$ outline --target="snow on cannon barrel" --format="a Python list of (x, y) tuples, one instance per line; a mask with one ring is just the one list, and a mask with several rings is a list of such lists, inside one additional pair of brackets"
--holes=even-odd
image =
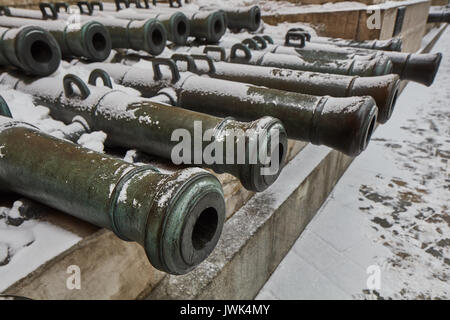
[(197, 54), (201, 54), (206, 53), (216, 60), (242, 64), (254, 65), (314, 72), (338, 74), (344, 75), (373, 76), (385, 75), (392, 72), (392, 64), (390, 60), (383, 56), (376, 59), (367, 60), (361, 59), (336, 60), (326, 59), (312, 59), (308, 57), (303, 58), (298, 55), (278, 54), (267, 52), (250, 50), (244, 43), (234, 43), (230, 48), (214, 49), (215, 53), (206, 46), (177, 47), (171, 49), (179, 53), (187, 52)]
[[(105, 132), (108, 136), (105, 142), (108, 146), (133, 148), (171, 160), (177, 164), (196, 165), (210, 168), (218, 173), (230, 173), (239, 179), (245, 188), (255, 191), (261, 191), (267, 188), (276, 180), (283, 166), (287, 150), (287, 139), (285, 129), (279, 120), (271, 117), (266, 117), (250, 122), (242, 122), (227, 118), (221, 118), (172, 106), (149, 99), (130, 95), (122, 91), (110, 89), (106, 86), (98, 87), (94, 85), (88, 85), (75, 75), (69, 74), (62, 80), (58, 78), (47, 78), (35, 79), (16, 74), (3, 73), (0, 77), (0, 83), (13, 86), (18, 90), (32, 95), (37, 103), (48, 107), (53, 118), (70, 124), (75, 116), (82, 116), (92, 130)], [(230, 159), (227, 152), (216, 153), (207, 158), (208, 152), (224, 146), (230, 146), (235, 150), (244, 149), (238, 160)], [(100, 70), (94, 70), (89, 82), (95, 84), (98, 77), (108, 84), (110, 80), (108, 75)], [(180, 136), (178, 140), (172, 138), (175, 133)], [(210, 139), (202, 139), (206, 135), (211, 135)], [(251, 143), (256, 139), (258, 143)], [(237, 152), (233, 155), (238, 156)]]
[(142, 245), (151, 264), (160, 270), (172, 274), (184, 274), (192, 270), (210, 254), (216, 245), (221, 233), (225, 217), (225, 207), (223, 191), (219, 181), (213, 175), (202, 169), (192, 168), (183, 169), (170, 174), (160, 172), (152, 166), (138, 166), (108, 155), (95, 152), (72, 143), (43, 133), (33, 126), (0, 115), (0, 145), (2, 145), (2, 155), (0, 159), (0, 189), (12, 191), (96, 225), (111, 230), (120, 238), (127, 241), (135, 241)]
[(315, 36), (311, 35), (308, 31), (300, 27), (296, 27), (288, 30), (287, 34), (292, 33), (302, 33), (306, 36), (308, 41), (319, 43), (328, 44), (344, 47), (350, 47), (368, 49), (380, 50), (389, 51), (401, 51), (402, 43), (401, 38), (393, 38), (386, 40), (365, 40), (361, 41), (336, 38), (325, 37)]
[[(177, 80), (173, 81), (173, 75), (155, 76), (156, 72), (150, 68), (143, 68), (141, 64), (137, 67), (105, 63), (85, 64), (88, 69), (99, 68), (106, 71), (120, 84), (139, 90), (143, 96), (152, 97), (162, 88), (168, 85), (174, 90), (171, 98), (173, 105), (221, 117), (231, 116), (241, 121), (251, 121), (265, 116), (269, 116), (279, 119), (283, 123), (289, 138), (305, 141), (328, 146), (351, 156), (356, 156), (365, 149), (370, 139), (377, 117), (377, 107), (372, 97), (358, 97), (342, 98), (320, 97), (262, 87), (249, 84), (205, 77), (188, 72), (182, 72)], [(157, 60), (176, 68), (173, 60), (159, 58)], [(173, 59), (186, 61), (187, 55), (173, 55)]]
[(46, 76), (51, 74), (56, 71), (60, 64), (61, 60), (61, 52), (57, 42), (51, 34), (42, 28), (35, 26), (25, 26), (17, 28), (8, 28), (0, 27), (0, 65), (7, 67), (14, 67), (28, 74), (40, 76)]
[[(335, 97), (366, 96), (371, 96), (375, 101), (378, 108), (378, 113), (377, 122), (382, 123), (387, 122), (392, 114), (396, 101), (400, 83), (399, 76), (394, 74), (372, 77), (364, 77), (329, 74), (252, 65), (246, 65), (244, 71), (242, 65), (218, 61), (213, 61), (209, 56), (203, 55), (190, 55), (194, 61), (192, 67), (187, 64), (178, 64), (180, 70), (193, 72), (199, 74), (207, 74), (209, 77), (243, 83), (248, 83), (269, 88), (320, 96), (329, 95)], [(118, 61), (128, 64), (132, 63), (132, 57), (121, 57), (117, 54)], [(207, 47), (215, 50), (219, 47)]]
[(16, 28), (29, 25), (34, 26), (38, 26), (47, 31), (55, 38), (61, 50), (62, 56), (66, 58), (79, 57), (92, 61), (103, 61), (108, 57), (111, 51), (111, 39), (108, 30), (101, 23), (94, 21), (89, 21), (81, 22), (75, 27), (62, 20), (53, 21), (21, 18), (0, 16), (0, 26), (11, 28)]

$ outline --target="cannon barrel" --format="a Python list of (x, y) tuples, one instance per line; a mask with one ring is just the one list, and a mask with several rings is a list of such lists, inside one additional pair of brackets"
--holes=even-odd
[[(0, 83), (13, 86), (18, 90), (31, 94), (37, 103), (48, 106), (53, 117), (66, 123), (71, 123), (75, 116), (82, 116), (92, 130), (101, 130), (107, 134), (106, 144), (111, 146), (133, 148), (174, 161), (190, 165), (194, 164), (210, 168), (219, 173), (229, 173), (237, 177), (246, 189), (257, 191), (262, 191), (272, 184), (278, 176), (284, 161), (287, 149), (287, 140), (285, 130), (280, 121), (269, 116), (250, 122), (241, 122), (228, 118), (224, 119), (160, 103), (144, 98), (131, 96), (122, 91), (85, 84), (80, 78), (70, 74), (65, 76), (63, 80), (56, 78), (33, 79), (18, 75), (5, 73), (1, 75)], [(266, 151), (253, 161), (230, 161), (226, 151), (210, 160), (204, 156), (207, 150), (211, 149), (211, 140), (230, 145), (237, 151), (245, 141), (256, 137), (259, 139), (259, 145), (250, 144), (246, 145), (241, 156), (245, 159), (254, 159), (255, 148)], [(175, 140), (173, 136), (177, 131), (184, 139), (180, 142)], [(187, 149), (177, 150), (188, 140)], [(211, 136), (210, 141), (202, 139), (208, 132)], [(80, 93), (75, 93), (73, 86), (78, 87)], [(280, 165), (275, 167), (271, 163)], [(217, 160), (222, 154), (223, 158)]]
[(234, 31), (238, 31), (242, 29), (246, 29), (251, 32), (255, 31), (260, 27), (261, 21), (261, 11), (259, 6), (252, 6), (250, 7), (231, 8), (229, 7), (220, 7), (220, 10), (223, 10), (225, 12), (227, 21), (227, 27)]
[(149, 10), (144, 12), (142, 11), (137, 12), (137, 11), (131, 9), (121, 10), (117, 12), (113, 11), (108, 11), (104, 12), (94, 11), (92, 16), (107, 17), (113, 17), (128, 20), (142, 20), (155, 19), (164, 25), (167, 33), (167, 39), (178, 45), (185, 45), (190, 34), (190, 21), (183, 12), (161, 13)]
[(149, 260), (154, 267), (171, 274), (183, 274), (190, 271), (207, 257), (214, 248), (220, 236), (225, 216), (225, 207), (223, 193), (220, 183), (213, 175), (201, 169), (191, 168), (180, 170), (172, 174), (161, 173), (151, 166), (138, 166), (107, 155), (98, 153), (67, 141), (56, 138), (41, 132), (31, 125), (0, 116), (0, 142), (2, 154), (0, 158), (0, 188), (13, 191), (49, 206), (94, 224), (111, 230), (119, 237), (124, 240), (137, 242), (144, 247)]
[[(213, 61), (209, 56), (193, 54), (185, 58), (189, 63), (178, 64), (179, 71), (188, 71), (200, 74), (205, 74), (212, 78), (252, 84), (275, 89), (320, 96), (329, 95), (335, 97), (366, 96), (371, 96), (375, 101), (378, 108), (377, 122), (384, 123), (388, 121), (394, 109), (398, 94), (400, 82), (399, 76), (394, 74), (372, 77), (366, 77), (339, 75), (260, 66), (252, 65), (243, 66), (239, 64), (220, 61)], [(118, 53), (111, 60), (128, 65), (134, 65), (140, 58), (151, 60), (148, 56), (125, 55)], [(108, 71), (114, 73), (113, 69)]]
[(331, 44), (344, 47), (352, 47), (356, 48), (369, 49), (389, 51), (401, 51), (402, 43), (401, 38), (393, 38), (386, 40), (365, 40), (363, 41), (349, 40), (337, 38), (321, 37), (315, 36), (311, 36), (310, 41), (318, 43)]
[(109, 5), (105, 3), (104, 7), (107, 11), (106, 12), (122, 18), (127, 17), (140, 20), (143, 18), (141, 17), (158, 15), (161, 17), (171, 15), (178, 12), (182, 12), (189, 21), (189, 36), (204, 39), (209, 43), (217, 43), (226, 31), (227, 18), (225, 13), (223, 10), (203, 11), (195, 11), (185, 10), (182, 8), (173, 8), (158, 6), (151, 9), (146, 9), (133, 7), (128, 9), (120, 10), (114, 14), (115, 6)]
[[(357, 59), (372, 59), (381, 54), (388, 58), (392, 63), (393, 67), (392, 72), (399, 75), (400, 79), (414, 81), (422, 84), (428, 86), (432, 84), (439, 68), (442, 57), (442, 53), (436, 53), (432, 54), (426, 53), (408, 53), (389, 51), (381, 51), (369, 49), (349, 48), (337, 47), (329, 45), (325, 45), (318, 43), (311, 43), (306, 41), (302, 47), (273, 46), (269, 47), (272, 52), (295, 55), (302, 55), (309, 58), (324, 56), (333, 59), (345, 59), (349, 57), (353, 57)], [(264, 35), (264, 39), (270, 42), (271, 39)], [(247, 45), (254, 42), (247, 41)]]
[(427, 23), (449, 23), (450, 21), (450, 8), (445, 9), (447, 10), (437, 11), (430, 11), (428, 16)]
[(326, 145), (351, 156), (356, 156), (365, 149), (369, 141), (377, 115), (377, 108), (374, 101), (371, 97), (357, 97), (343, 98), (319, 97), (257, 86), (249, 84), (209, 78), (189, 73), (181, 72), (178, 81), (172, 82), (173, 75), (165, 74), (159, 80), (155, 80), (153, 68), (146, 68), (104, 63), (87, 64), (88, 68), (100, 68), (106, 71), (119, 83), (139, 90), (143, 96), (150, 97), (156, 95), (161, 88), (168, 85), (173, 88), (172, 103), (177, 106), (222, 117), (230, 115), (242, 121), (251, 121), (267, 115), (281, 120), (285, 127), (289, 138), (306, 141), (321, 145)]
[[(94, 21), (103, 25), (108, 30), (111, 40), (111, 48), (115, 49), (120, 48), (132, 49), (137, 51), (142, 50), (154, 55), (159, 55), (165, 48), (167, 40), (167, 32), (163, 24), (157, 20), (152, 18), (148, 18), (144, 20), (133, 20), (117, 19), (113, 17), (99, 16), (89, 16), (81, 15), (80, 20), (84, 22)], [(62, 19), (68, 19), (71, 15), (63, 13), (58, 15)]]
[(8, 29), (0, 26), (0, 65), (6, 67), (12, 66), (28, 74), (40, 76), (46, 76), (56, 71), (60, 64), (61, 58), (61, 51), (54, 37), (48, 31), (36, 26), (24, 26), (24, 27)]
[[(320, 96), (329, 95), (335, 97), (366, 96), (371, 96), (375, 101), (378, 108), (377, 122), (382, 123), (387, 122), (392, 114), (396, 101), (398, 93), (400, 81), (398, 75), (391, 74), (382, 76), (370, 77), (349, 76), (321, 73), (248, 65), (244, 67), (239, 64), (235, 64), (224, 62), (214, 62), (206, 56), (202, 55), (199, 56), (193, 55), (191, 65), (183, 64), (178, 64), (179, 70), (194, 72), (198, 74), (206, 74), (213, 78), (252, 84), (259, 86), (264, 86), (269, 88)], [(135, 63), (130, 57), (122, 57), (122, 62), (128, 64)]]
[[(197, 11), (197, 12), (181, 10), (188, 19), (190, 23), (190, 31), (189, 35), (193, 37), (204, 39), (209, 43), (217, 43), (226, 31), (226, 25), (227, 19), (225, 14), (222, 10), (206, 11)], [(156, 13), (163, 14), (172, 14), (180, 11), (178, 8), (174, 9), (163, 7), (157, 7), (151, 10), (145, 9), (137, 9), (133, 8), (133, 11), (143, 15)]]
[(59, 45), (63, 57), (81, 57), (93, 61), (103, 61), (108, 57), (111, 51), (111, 39), (108, 31), (101, 23), (94, 21), (81, 22), (73, 27), (65, 21), (54, 21), (36, 20), (12, 17), (0, 16), (0, 26), (11, 28), (16, 28), (29, 25), (38, 26), (49, 32), (56, 40)]
[(182, 53), (207, 54), (217, 61), (225, 61), (235, 63), (281, 68), (296, 70), (346, 75), (371, 76), (377, 76), (391, 73), (392, 69), (392, 64), (390, 60), (384, 58), (368, 60), (359, 59), (339, 60), (323, 60), (317, 61), (316, 59), (308, 57), (303, 58), (298, 55), (280, 54), (276, 54), (269, 52), (255, 51), (250, 49), (245, 45), (241, 43), (236, 43), (230, 48), (204, 46), (178, 47), (172, 48), (174, 51)]

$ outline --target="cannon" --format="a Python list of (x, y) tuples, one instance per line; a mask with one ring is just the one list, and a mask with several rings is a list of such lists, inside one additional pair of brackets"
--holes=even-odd
[(91, 61), (103, 61), (108, 57), (111, 51), (111, 40), (109, 32), (101, 23), (94, 21), (87, 21), (74, 24), (76, 25), (69, 24), (65, 21), (51, 21), (0, 16), (0, 26), (11, 28), (18, 28), (24, 26), (38, 26), (47, 31), (55, 38), (61, 50), (61, 54), (65, 58), (79, 57), (87, 59)]
[[(113, 147), (135, 148), (154, 155), (171, 160), (177, 164), (196, 165), (210, 168), (218, 173), (229, 173), (237, 177), (246, 189), (256, 191), (262, 191), (271, 185), (276, 179), (281, 171), (287, 151), (287, 141), (285, 129), (279, 120), (271, 117), (266, 117), (250, 122), (242, 122), (227, 118), (220, 118), (129, 95), (119, 90), (113, 90), (105, 86), (99, 87), (87, 84), (75, 75), (69, 74), (62, 79), (54, 78), (33, 79), (19, 74), (3, 73), (0, 77), (0, 83), (9, 85), (20, 91), (31, 94), (37, 103), (49, 107), (52, 117), (66, 123), (71, 123), (76, 115), (83, 117), (90, 129), (97, 131), (101, 130), (107, 134), (106, 144)], [(103, 72), (92, 72), (92, 78), (89, 82), (94, 83), (97, 78), (105, 79)], [(232, 147), (232, 153), (222, 152), (226, 144)], [(216, 148), (217, 153), (208, 158), (205, 156), (213, 153)], [(189, 142), (186, 148), (182, 148), (185, 141)], [(239, 159), (228, 159), (231, 155)], [(204, 137), (210, 135), (209, 140)], [(78, 92), (73, 88), (78, 87)], [(180, 137), (185, 138), (180, 142)], [(256, 138), (258, 143), (254, 143)]]
[(171, 47), (173, 51), (181, 53), (202, 54), (206, 53), (217, 61), (227, 61), (227, 62), (271, 67), (324, 73), (328, 73), (345, 75), (372, 76), (377, 76), (391, 73), (393, 67), (390, 59), (378, 59), (366, 60), (362, 59), (340, 60), (323, 60), (317, 61), (316, 59), (308, 57), (301, 57), (297, 55), (281, 54), (277, 54), (269, 52), (256, 51), (249, 49), (244, 43), (237, 43), (228, 48), (213, 46), (191, 46)]
[[(108, 30), (111, 40), (111, 48), (116, 49), (121, 48), (145, 51), (153, 55), (159, 55), (165, 48), (167, 40), (167, 32), (163, 24), (159, 21), (152, 18), (148, 18), (144, 20), (133, 20), (117, 19), (113, 17), (101, 16), (87, 16), (81, 15), (79, 19), (83, 22), (93, 22), (100, 23)], [(59, 14), (59, 18), (67, 20), (71, 15), (63, 13)]]
[(434, 8), (430, 9), (430, 11), (427, 19), (427, 23), (449, 23), (450, 21), (450, 7), (448, 6), (441, 10), (437, 10)]
[[(232, 116), (243, 121), (251, 121), (267, 115), (280, 119), (284, 125), (289, 138), (306, 141), (321, 145), (326, 145), (351, 156), (356, 156), (366, 148), (374, 128), (378, 110), (374, 101), (371, 97), (350, 97), (346, 98), (320, 97), (273, 89), (242, 83), (204, 77), (185, 72), (179, 73), (174, 61), (170, 59), (164, 59), (158, 58), (153, 61), (153, 68), (145, 68), (103, 63), (88, 64), (84, 66), (91, 69), (99, 68), (106, 71), (119, 83), (139, 90), (144, 97), (156, 96), (160, 90), (169, 86), (174, 91), (165, 91), (171, 99), (171, 103), (176, 106), (210, 114), (221, 117)], [(161, 73), (158, 68), (162, 63), (170, 67), (171, 74)], [(187, 56), (176, 55), (172, 58), (185, 60)]]
[(46, 76), (51, 74), (56, 71), (60, 64), (61, 58), (61, 51), (55, 39), (48, 31), (36, 26), (24, 26), (19, 28), (8, 28), (0, 27), (0, 65), (4, 67), (14, 67), (28, 74), (40, 76)]
[(170, 174), (160, 172), (151, 165), (138, 166), (108, 155), (95, 152), (72, 143), (43, 133), (33, 126), (0, 115), (0, 143), (1, 147), (0, 168), (0, 189), (17, 193), (88, 222), (113, 231), (120, 238), (126, 241), (134, 241), (142, 245), (151, 264), (157, 269), (172, 274), (184, 274), (192, 270), (210, 254), (219, 240), (225, 217), (225, 206), (222, 188), (219, 181), (211, 174), (199, 168), (186, 168)]
[[(393, 67), (392, 72), (399, 75), (400, 79), (413, 81), (428, 86), (432, 84), (439, 68), (442, 57), (442, 53), (407, 53), (391, 51), (381, 51), (368, 49), (350, 48), (339, 47), (317, 43), (311, 43), (303, 40), (296, 46), (289, 42), (290, 46), (268, 46), (270, 52), (274, 52), (295, 55), (300, 55), (313, 58), (315, 56), (319, 57), (324, 56), (331, 58), (342, 59), (352, 58), (369, 60), (381, 54), (387, 57), (392, 63)], [(270, 42), (270, 37), (267, 36), (263, 37), (257, 37)], [(286, 39), (289, 40), (289, 34), (287, 34)], [(247, 45), (252, 42), (247, 41)]]

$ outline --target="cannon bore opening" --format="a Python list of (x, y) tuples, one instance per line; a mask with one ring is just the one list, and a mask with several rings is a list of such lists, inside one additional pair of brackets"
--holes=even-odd
[(48, 43), (45, 42), (41, 40), (38, 40), (33, 42), (30, 49), (31, 55), (34, 60), (39, 63), (46, 63), (50, 62), (53, 57), (52, 49), (51, 48)]
[(152, 42), (155, 46), (161, 46), (163, 43), (164, 36), (163, 35), (161, 31), (162, 30), (156, 29), (155, 28), (152, 32), (151, 36)]
[(216, 34), (220, 34), (223, 33), (223, 29), (224, 27), (221, 19), (217, 19), (214, 24), (214, 31)]
[(259, 26), (261, 22), (261, 14), (259, 11), (255, 14), (254, 21), (255, 26)]
[(179, 36), (185, 36), (187, 32), (187, 26), (185, 22), (183, 21), (179, 21), (177, 24), (177, 32)]
[(94, 48), (98, 51), (102, 51), (106, 49), (107, 45), (107, 41), (105, 37), (102, 33), (97, 32), (93, 35), (92, 39), (92, 43)]
[(202, 212), (195, 223), (192, 233), (192, 243), (193, 247), (197, 250), (201, 250), (205, 247), (207, 243), (211, 241), (216, 233), (218, 225), (218, 215), (216, 209), (210, 207), (202, 211)]

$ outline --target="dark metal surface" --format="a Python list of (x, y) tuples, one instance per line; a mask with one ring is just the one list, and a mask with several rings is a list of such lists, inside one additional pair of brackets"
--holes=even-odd
[(342, 98), (320, 97), (255, 86), (250, 84), (203, 77), (189, 73), (180, 73), (179, 80), (173, 81), (173, 76), (165, 75), (155, 76), (155, 70), (112, 64), (100, 63), (85, 65), (89, 68), (100, 68), (107, 71), (119, 83), (139, 90), (143, 96), (150, 97), (156, 95), (159, 90), (166, 86), (171, 86), (177, 94), (173, 98), (173, 103), (180, 107), (221, 117), (232, 116), (240, 120), (249, 121), (266, 116), (271, 116), (281, 120), (285, 127), (289, 138), (307, 141), (317, 144), (323, 144), (353, 156), (357, 155), (365, 149), (369, 141), (377, 115), (377, 108), (373, 99), (369, 97), (360, 97)]
[(62, 54), (64, 58), (75, 57), (81, 57), (93, 61), (103, 61), (108, 57), (111, 51), (111, 40), (109, 32), (101, 23), (93, 21), (79, 22), (81, 24), (73, 27), (65, 21), (46, 21), (42, 20), (0, 16), (0, 25), (9, 28), (15, 28), (29, 25), (38, 26), (47, 31), (54, 37), (59, 45)]
[(24, 26), (26, 27), (14, 28), (11, 29), (0, 27), (0, 65), (4, 67), (14, 67), (28, 74), (43, 76), (51, 75), (57, 69), (60, 64), (61, 58), (61, 51), (54, 37), (48, 31), (36, 26)]
[[(244, 134), (261, 135), (260, 147), (270, 151), (272, 138), (276, 133), (279, 137), (279, 144), (280, 154), (270, 153), (266, 156), (270, 158), (280, 155), (280, 166), (276, 172), (268, 176), (263, 174), (261, 169), (267, 166), (262, 158), (256, 163), (246, 162), (242, 164), (225, 160), (227, 154), (223, 154), (224, 160), (220, 163), (207, 164), (201, 159), (197, 160), (196, 151), (191, 152), (190, 163), (208, 167), (219, 173), (227, 172), (239, 178), (245, 188), (256, 191), (262, 191), (272, 184), (279, 174), (284, 161), (287, 149), (287, 139), (284, 128), (279, 120), (270, 117), (266, 117), (250, 122), (241, 122), (230, 119), (225, 119), (162, 104), (143, 98), (128, 95), (124, 92), (104, 87), (97, 87), (85, 84), (81, 79), (72, 75), (66, 75), (64, 81), (64, 88), (60, 79), (52, 78), (33, 79), (18, 75), (5, 74), (1, 75), (0, 83), (9, 84), (19, 90), (33, 95), (37, 102), (50, 108), (52, 117), (70, 124), (75, 116), (82, 116), (92, 130), (101, 130), (108, 134), (105, 144), (113, 146), (135, 148), (168, 159), (172, 159), (172, 149), (179, 143), (171, 139), (173, 132), (177, 129), (185, 129), (193, 137), (197, 136), (196, 122), (201, 123), (201, 137), (209, 128), (213, 133), (213, 139), (226, 143), (229, 138), (236, 151), (238, 143), (232, 134), (238, 129)], [(202, 141), (199, 147), (202, 154), (204, 150), (211, 141)], [(248, 159), (256, 151), (246, 148), (245, 158)], [(78, 90), (74, 91), (72, 86), (77, 86)]]

